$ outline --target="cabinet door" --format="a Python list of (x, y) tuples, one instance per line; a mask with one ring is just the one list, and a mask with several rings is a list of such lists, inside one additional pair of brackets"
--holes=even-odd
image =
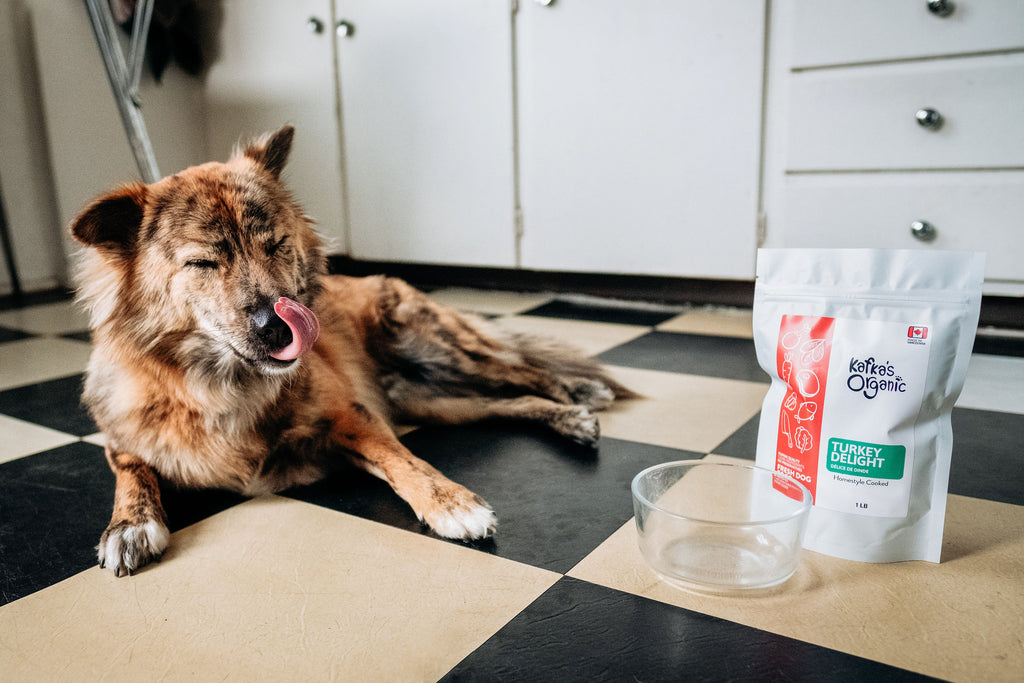
[(549, 6), (523, 0), (517, 22), (523, 234), (522, 265), (528, 268), (731, 278), (753, 278), (756, 246), (765, 6), (759, 1), (559, 0)]
[(515, 266), (511, 4), (506, 0), (342, 0), (337, 3), (339, 18), (347, 23), (350, 35), (339, 39), (338, 53), (352, 255), (359, 259), (499, 266)]
[(207, 136), (210, 155), (224, 160), (238, 142), (289, 123), (296, 127), (296, 135), (283, 178), (328, 241), (331, 253), (344, 250), (343, 193), (333, 57), (333, 33), (330, 0), (290, 0), (286, 2), (224, 0), (209, 7), (209, 23), (217, 28), (213, 58), (206, 80)]

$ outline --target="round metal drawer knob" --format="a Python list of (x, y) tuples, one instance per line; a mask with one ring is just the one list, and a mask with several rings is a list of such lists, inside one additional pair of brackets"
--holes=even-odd
[(306, 27), (309, 32), (315, 34), (322, 34), (324, 30), (324, 22), (320, 19), (316, 17), (310, 17), (306, 23)]
[(355, 33), (355, 27), (353, 23), (347, 20), (339, 20), (336, 25), (336, 35), (339, 37), (352, 37)]
[(937, 110), (930, 108), (921, 108), (916, 113), (916, 119), (918, 124), (924, 128), (930, 130), (935, 131), (940, 129), (944, 122), (944, 118)]
[(939, 17), (946, 17), (953, 13), (955, 9), (955, 4), (950, 0), (928, 0), (927, 5), (928, 10), (933, 14)]
[(923, 242), (930, 242), (937, 238), (938, 232), (934, 225), (926, 221), (913, 221), (910, 227), (911, 234), (917, 239)]

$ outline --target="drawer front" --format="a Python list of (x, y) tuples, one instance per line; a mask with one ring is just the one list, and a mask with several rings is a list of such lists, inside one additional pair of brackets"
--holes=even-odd
[[(792, 171), (827, 170), (872, 170), (1024, 167), (1024, 54), (806, 72), (792, 75), (786, 169)], [(936, 129), (919, 125), (917, 111), (934, 108), (943, 118), (942, 126)]]
[[(779, 247), (872, 248), (915, 248), (983, 251), (987, 253), (986, 280), (1024, 281), (1024, 172), (969, 173), (851, 174), (798, 176), (786, 178), (779, 205), (769, 210), (766, 246)], [(924, 242), (912, 236), (911, 224), (917, 221), (926, 221), (935, 227), (934, 241)]]
[(952, 0), (953, 12), (944, 17), (929, 12), (927, 0), (796, 0), (793, 4), (793, 67), (798, 68), (1017, 49), (1024, 47), (1024, 3), (1019, 0)]

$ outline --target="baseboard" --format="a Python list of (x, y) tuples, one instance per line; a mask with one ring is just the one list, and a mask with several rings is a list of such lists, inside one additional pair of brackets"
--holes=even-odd
[[(515, 269), (437, 265), (356, 260), (343, 256), (332, 256), (329, 260), (330, 272), (357, 276), (383, 274), (402, 278), (422, 288), (454, 286), (529, 292), (573, 293), (615, 299), (674, 305), (718, 305), (750, 308), (753, 303), (754, 285), (752, 281), (741, 281), (653, 276), (541, 271)], [(1024, 298), (1004, 296), (983, 296), (979, 326), (1009, 329), (1024, 329)], [(23, 294), (20, 299), (10, 295), (0, 296), (0, 311), (67, 300), (73, 297), (73, 292), (64, 287)]]
[(576, 293), (602, 297), (673, 305), (698, 304), (749, 307), (753, 304), (753, 282), (744, 281), (615, 274), (541, 271), (518, 269), (436, 265), (355, 260), (344, 256), (332, 256), (330, 262), (332, 272), (353, 275), (384, 274), (399, 277), (421, 287), (458, 286), (528, 292)]
[[(541, 271), (517, 269), (441, 265), (357, 260), (344, 256), (331, 256), (330, 261), (331, 272), (356, 276), (383, 274), (402, 278), (420, 287), (458, 286), (530, 292), (575, 293), (608, 298), (674, 305), (716, 305), (752, 308), (754, 288), (754, 281), (746, 281), (635, 275)], [(983, 296), (980, 326), (1024, 330), (1024, 298), (1001, 296)]]

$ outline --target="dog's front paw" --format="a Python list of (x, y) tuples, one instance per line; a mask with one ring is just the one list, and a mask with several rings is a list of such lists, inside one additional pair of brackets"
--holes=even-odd
[(432, 504), (420, 515), (420, 519), (441, 537), (468, 541), (489, 538), (495, 531), (497, 522), (495, 513), (484, 499), (461, 486), (455, 485), (449, 489), (435, 488)]
[(100, 568), (111, 568), (117, 577), (128, 575), (153, 561), (158, 560), (169, 545), (169, 531), (163, 522), (152, 519), (142, 524), (135, 525), (125, 522), (110, 525), (104, 533), (97, 548)]

